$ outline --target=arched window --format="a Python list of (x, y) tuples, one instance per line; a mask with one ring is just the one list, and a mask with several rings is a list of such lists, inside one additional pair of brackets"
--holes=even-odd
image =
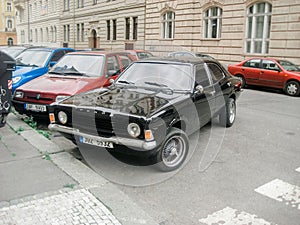
[(162, 15), (162, 38), (165, 39), (172, 39), (174, 38), (175, 24), (175, 13), (171, 11), (168, 11)]
[(12, 20), (8, 19), (10, 20), (7, 20), (7, 25), (8, 29), (12, 29), (13, 24), (12, 26)]
[(266, 2), (262, 2), (251, 5), (247, 10), (247, 14), (246, 33), (246, 44), (245, 42), (246, 49), (246, 53), (250, 53), (267, 54), (269, 51), (269, 45), (270, 29), (271, 23), (272, 5)]
[(49, 30), (47, 26), (46, 31), (46, 40), (48, 43), (50, 39), (49, 36)]
[(8, 44), (8, 46), (12, 46), (13, 44), (13, 39), (12, 38), (8, 38), (7, 46)]
[(222, 9), (218, 7), (212, 7), (205, 11), (203, 20), (204, 24), (203, 29), (204, 27), (204, 38), (220, 38), (221, 36), (222, 17)]

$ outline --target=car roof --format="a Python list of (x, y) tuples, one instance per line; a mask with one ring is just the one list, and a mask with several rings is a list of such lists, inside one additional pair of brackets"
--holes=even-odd
[(63, 47), (46, 47), (36, 46), (38, 47), (33, 46), (28, 49), (30, 50), (38, 51), (43, 50), (53, 51), (58, 50), (73, 50), (75, 49)]
[(124, 54), (124, 53), (126, 54), (127, 52), (118, 52), (102, 51), (77, 51), (68, 53), (70, 55), (102, 55), (117, 54)]
[(218, 61), (208, 58), (188, 57), (176, 58), (167, 56), (163, 57), (152, 57), (143, 59), (135, 62), (136, 63), (146, 62), (151, 63), (167, 63), (174, 64), (172, 63), (187, 64), (200, 64), (206, 62), (216, 62)]

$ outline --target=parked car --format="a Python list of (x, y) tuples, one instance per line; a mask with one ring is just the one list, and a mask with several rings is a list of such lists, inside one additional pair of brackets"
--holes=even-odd
[(239, 77), (242, 81), (242, 86), (249, 85), (255, 85), (268, 87), (281, 89), (287, 94), (291, 96), (298, 96), (300, 92), (300, 68), (296, 65), (291, 62), (286, 60), (282, 60), (274, 58), (264, 58), (257, 57), (253, 58), (247, 59), (235, 65), (229, 65), (228, 70), (232, 75)]
[(215, 116), (219, 116), (220, 123), (227, 127), (233, 126), (236, 116), (236, 101), (240, 94), (241, 80), (230, 75), (216, 60), (205, 59), (201, 60), (197, 58), (191, 59), (150, 58), (133, 62), (118, 78), (115, 83), (107, 88), (98, 89), (80, 94), (52, 104), (49, 109), (50, 124), (48, 129), (60, 132), (68, 138), (74, 138), (79, 145), (86, 145), (105, 148), (109, 151), (119, 151), (123, 153), (140, 154), (148, 157), (149, 161), (155, 160), (162, 171), (171, 171), (180, 167), (185, 160), (189, 150), (189, 135), (198, 130), (210, 121)]
[(25, 46), (0, 46), (0, 51), (4, 52), (5, 53), (14, 58), (26, 49), (28, 48)]
[(29, 48), (19, 54), (16, 58), (16, 69), (13, 73), (12, 78), (13, 82), (12, 89), (13, 94), (15, 89), (35, 78), (45, 74), (62, 56), (69, 52), (76, 51), (71, 48), (54, 48), (40, 47), (38, 48)]
[(12, 102), (17, 112), (41, 119), (44, 118), (48, 118), (48, 106), (52, 103), (72, 95), (100, 87), (110, 85), (110, 79), (114, 79), (134, 60), (127, 52), (119, 52), (111, 53), (107, 52), (85, 51), (67, 53), (47, 74), (39, 77), (30, 81), (16, 89)]
[(168, 53), (168, 56), (173, 57), (194, 57), (207, 58), (214, 59), (213, 57), (207, 54), (205, 54), (197, 52), (192, 52), (182, 51), (178, 51), (176, 52), (172, 52)]
[(151, 52), (144, 50), (127, 50), (125, 51), (129, 53), (134, 57), (135, 57), (136, 60), (142, 59), (146, 58), (153, 57), (153, 54)]

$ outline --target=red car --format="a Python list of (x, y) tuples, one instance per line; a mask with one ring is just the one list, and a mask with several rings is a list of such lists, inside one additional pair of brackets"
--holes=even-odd
[(260, 58), (256, 57), (245, 60), (235, 65), (228, 65), (228, 71), (233, 75), (239, 77), (242, 81), (242, 86), (248, 85), (256, 85), (275, 88), (283, 89), (285, 93), (291, 96), (298, 96), (300, 92), (300, 68), (296, 65), (289, 61), (285, 60), (281, 60), (273, 58)]
[(110, 79), (116, 79), (117, 77), (134, 59), (129, 53), (123, 52), (113, 53), (89, 51), (81, 51), (67, 54), (46, 74), (27, 83), (17, 88), (14, 94), (12, 102), (17, 112), (41, 119), (48, 118), (48, 106), (55, 101), (59, 101), (69, 96), (101, 87), (110, 85)]
[(129, 53), (137, 60), (146, 58), (153, 57), (153, 54), (151, 52), (144, 50), (127, 50), (125, 51)]

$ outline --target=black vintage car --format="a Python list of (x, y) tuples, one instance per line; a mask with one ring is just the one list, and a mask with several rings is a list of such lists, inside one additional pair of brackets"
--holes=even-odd
[(93, 145), (100, 148), (105, 148), (109, 151), (116, 151), (144, 155), (155, 161), (162, 171), (171, 171), (180, 167), (186, 158), (189, 148), (189, 135), (198, 130), (203, 126), (211, 121), (212, 117), (219, 116), (219, 123), (229, 128), (234, 123), (236, 115), (236, 100), (240, 94), (241, 88), (240, 80), (232, 76), (216, 61), (211, 59), (187, 58), (182, 59), (176, 58), (151, 58), (132, 63), (111, 86), (76, 95), (51, 105), (49, 117), (51, 122), (49, 129), (61, 132), (67, 137), (75, 140), (80, 145)]

